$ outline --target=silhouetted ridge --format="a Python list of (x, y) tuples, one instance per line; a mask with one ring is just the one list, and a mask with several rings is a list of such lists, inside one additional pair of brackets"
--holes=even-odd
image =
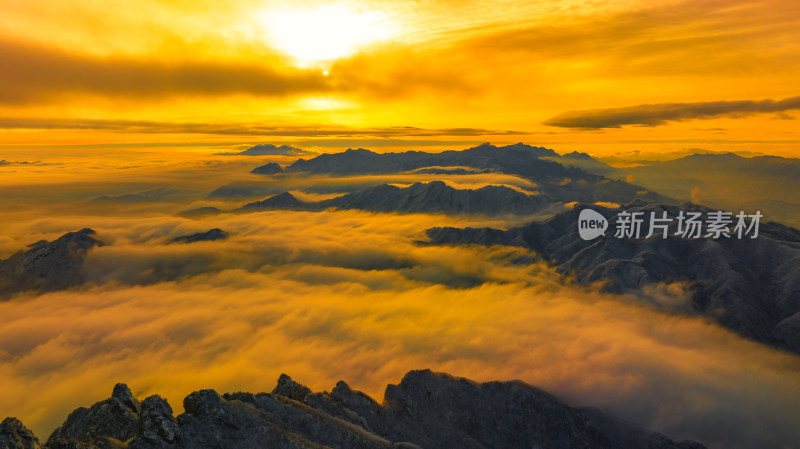
[(212, 241), (225, 239), (229, 237), (228, 233), (218, 228), (215, 228), (208, 231), (175, 237), (172, 241), (174, 243), (192, 243), (204, 241)]
[(567, 202), (589, 202), (606, 201), (622, 203), (638, 198), (653, 201), (670, 203), (672, 200), (637, 186), (622, 181), (612, 180), (599, 175), (590, 173), (580, 168), (567, 166), (558, 162), (562, 157), (550, 149), (530, 146), (522, 143), (500, 147), (486, 144), (461, 151), (446, 151), (439, 153), (412, 151), (400, 153), (376, 153), (363, 149), (350, 149), (341, 153), (320, 155), (308, 160), (300, 159), (286, 168), (286, 172), (341, 175), (382, 174), (406, 172), (429, 167), (466, 167), (515, 175), (528, 179), (536, 183), (539, 190), (548, 197), (556, 201)]
[(478, 383), (444, 374), (424, 370), (409, 372), (398, 385), (388, 385), (382, 405), (340, 380), (331, 392), (315, 393), (283, 374), (272, 393), (236, 393), (220, 395), (212, 389), (192, 392), (183, 401), (184, 412), (175, 418), (168, 402), (155, 394), (137, 403), (125, 385), (117, 385), (111, 398), (72, 412), (63, 426), (55, 430), (44, 446), (17, 420), (8, 417), (0, 426), (0, 448), (95, 449), (118, 448), (141, 449), (255, 448), (374, 449), (527, 449), (534, 447), (557, 449), (703, 449), (703, 445), (693, 442), (676, 443), (662, 435), (650, 432), (595, 409), (569, 407), (545, 392), (518, 381)]
[(245, 205), (242, 211), (279, 209), (296, 210), (323, 210), (329, 208), (348, 210), (352, 209), (379, 212), (403, 212), (407, 213), (438, 212), (456, 214), (483, 214), (487, 215), (508, 214), (531, 214), (552, 203), (552, 200), (542, 195), (531, 195), (503, 186), (487, 186), (477, 189), (456, 189), (439, 180), (428, 183), (417, 183), (405, 188), (384, 184), (351, 193), (332, 199), (316, 202), (302, 202), (287, 192)]

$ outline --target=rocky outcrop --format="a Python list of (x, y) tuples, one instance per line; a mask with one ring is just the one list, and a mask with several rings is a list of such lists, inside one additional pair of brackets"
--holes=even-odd
[(308, 395), (312, 394), (311, 390), (305, 386), (294, 381), (292, 378), (285, 374), (281, 374), (278, 380), (276, 388), (271, 392), (274, 394), (280, 395), (296, 401), (303, 402)]
[(67, 233), (52, 242), (42, 241), (36, 243), (27, 251), (21, 251), (0, 262), (0, 298), (16, 292), (28, 290), (50, 291), (63, 289), (78, 285), (84, 282), (84, 278), (82, 270), (83, 263), (88, 251), (92, 248), (104, 245), (101, 241), (95, 238), (95, 231), (87, 227), (79, 231)]
[(106, 437), (124, 442), (136, 436), (139, 424), (139, 403), (132, 395), (127, 385), (117, 383), (110, 398), (95, 404), (89, 408), (78, 408), (70, 414), (64, 424), (53, 432), (48, 440), (48, 444), (57, 440), (70, 440), (82, 443), (92, 443), (96, 437)]
[[(579, 283), (603, 282), (602, 288), (608, 292), (642, 294), (643, 287), (660, 283), (682, 282), (690, 286), (693, 294), (690, 304), (669, 310), (674, 312), (705, 315), (744, 336), (781, 348), (800, 353), (800, 237), (800, 231), (777, 223), (761, 223), (758, 238), (663, 238), (660, 233), (644, 239), (649, 229), (642, 229), (642, 238), (615, 238), (615, 217), (620, 210), (644, 213), (647, 218), (652, 211), (659, 217), (665, 212), (676, 218), (680, 210), (708, 212), (707, 208), (687, 204), (677, 207), (634, 203), (619, 209), (580, 205), (547, 221), (530, 223), (527, 227), (505, 230), (482, 228), (433, 228), (426, 231), (431, 242), (439, 244), (495, 244), (527, 247), (535, 251), (565, 274), (573, 274)], [(591, 208), (606, 217), (611, 225), (605, 236), (589, 241), (581, 239), (578, 232), (578, 215), (584, 208)], [(674, 235), (678, 223), (672, 223), (669, 232)]]
[(170, 405), (164, 399), (157, 395), (146, 398), (142, 403), (139, 414), (138, 429), (138, 439), (139, 443), (131, 447), (146, 447), (149, 445), (153, 445), (157, 447), (165, 444), (170, 445), (175, 442), (180, 434), (180, 430)]
[[(175, 418), (169, 404), (159, 396), (150, 396), (139, 404), (124, 385), (116, 386), (112, 397), (89, 408), (75, 410), (43, 447), (47, 449), (96, 449), (117, 448), (140, 449), (246, 449), (251, 448), (302, 449), (527, 449), (534, 447), (557, 449), (703, 449), (703, 445), (693, 442), (674, 442), (662, 435), (650, 432), (594, 409), (569, 407), (545, 392), (518, 381), (479, 383), (426, 370), (409, 372), (398, 385), (388, 385), (382, 405), (340, 381), (331, 392), (315, 393), (283, 374), (272, 393), (236, 393), (220, 395), (211, 389), (192, 393), (184, 399), (184, 413)], [(41, 449), (37, 439), (18, 420), (7, 418), (0, 427), (0, 449)]]
[(25, 427), (21, 421), (15, 418), (9, 417), (4, 419), (0, 425), (0, 449), (39, 449), (42, 447), (39, 441), (30, 430)]

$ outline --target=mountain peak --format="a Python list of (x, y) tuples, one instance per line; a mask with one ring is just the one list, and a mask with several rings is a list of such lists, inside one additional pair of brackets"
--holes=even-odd
[(278, 174), (284, 172), (280, 165), (274, 162), (270, 162), (266, 164), (255, 168), (250, 173), (256, 174), (267, 175)]
[(26, 251), (21, 251), (4, 260), (0, 260), (0, 296), (24, 290), (37, 290), (48, 291), (64, 289), (76, 285), (80, 285), (83, 281), (82, 265), (88, 250), (97, 246), (103, 246), (103, 242), (95, 238), (96, 232), (89, 228), (84, 228), (78, 231), (69, 232), (51, 242), (38, 242), (32, 247)]
[(42, 449), (38, 439), (19, 419), (11, 417), (6, 417), (0, 424), (0, 448), (7, 449)]
[(296, 382), (289, 376), (285, 374), (281, 374), (277, 382), (277, 386), (273, 389), (272, 394), (276, 394), (298, 401), (303, 401), (305, 397), (312, 393), (308, 387)]
[(139, 402), (135, 399), (127, 385), (123, 383), (117, 383), (114, 388), (111, 397), (119, 400), (130, 409), (135, 412), (138, 412), (139, 408)]
[(299, 200), (287, 191), (279, 194), (277, 194), (263, 200), (249, 203), (242, 207), (242, 210), (262, 209), (266, 210), (281, 209), (291, 210), (300, 208), (304, 206), (303, 202)]
[(561, 156), (563, 158), (578, 160), (591, 160), (593, 159), (589, 154), (576, 151), (572, 151), (574, 152), (567, 153)]

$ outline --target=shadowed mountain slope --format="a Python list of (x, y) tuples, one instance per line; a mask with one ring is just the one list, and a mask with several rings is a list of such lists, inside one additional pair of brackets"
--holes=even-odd
[[(681, 282), (689, 285), (693, 294), (690, 304), (670, 304), (672, 311), (709, 316), (723, 325), (747, 337), (781, 348), (800, 353), (800, 231), (777, 223), (761, 223), (758, 239), (721, 238), (716, 240), (709, 237), (694, 239), (672, 237), (665, 239), (659, 233), (647, 238), (618, 238), (614, 236), (615, 218), (620, 209), (609, 209), (596, 206), (587, 206), (606, 217), (610, 224), (606, 235), (590, 241), (583, 240), (578, 233), (578, 215), (586, 207), (580, 205), (545, 222), (534, 222), (525, 227), (506, 230), (486, 228), (433, 228), (426, 231), (431, 242), (439, 244), (494, 244), (520, 246), (532, 249), (557, 267), (560, 272), (574, 275), (579, 283), (604, 282), (603, 289), (614, 293), (641, 293), (644, 287), (661, 283)], [(665, 211), (675, 218), (680, 210), (706, 211), (710, 209), (689, 205), (679, 207), (636, 204), (630, 204), (622, 209), (631, 212), (644, 212), (647, 218), (652, 211), (659, 216)], [(669, 234), (675, 234), (677, 223), (672, 223)], [(649, 233), (645, 226), (642, 236)]]
[(67, 233), (52, 242), (42, 241), (33, 244), (29, 250), (18, 252), (7, 259), (0, 262), (0, 297), (19, 291), (30, 290), (50, 291), (62, 289), (81, 284), (84, 280), (82, 272), (82, 266), (88, 250), (104, 244), (94, 237), (95, 231), (85, 228), (79, 231)]

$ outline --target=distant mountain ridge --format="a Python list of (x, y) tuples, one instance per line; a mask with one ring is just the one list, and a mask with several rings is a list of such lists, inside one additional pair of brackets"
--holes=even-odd
[(178, 193), (177, 191), (169, 188), (160, 187), (157, 188), (137, 193), (130, 193), (118, 195), (103, 195), (92, 200), (92, 202), (103, 203), (108, 202), (131, 203), (140, 203), (162, 201), (168, 200), (171, 197)]
[(0, 449), (168, 449), (240, 449), (255, 448), (296, 449), (529, 449), (535, 447), (554, 449), (701, 449), (704, 445), (689, 441), (676, 443), (664, 436), (622, 421), (596, 409), (568, 407), (547, 393), (518, 381), (478, 383), (423, 369), (409, 372), (398, 385), (387, 385), (384, 401), (380, 404), (365, 394), (351, 389), (343, 380), (329, 393), (316, 393), (282, 374), (273, 393), (236, 393), (220, 395), (211, 389), (190, 393), (183, 401), (184, 412), (175, 418), (171, 406), (157, 394), (138, 402), (125, 384), (116, 384), (111, 397), (88, 408), (79, 408), (42, 444), (18, 419), (6, 418), (0, 425)]
[[(376, 153), (363, 149), (350, 149), (341, 153), (323, 154), (308, 160), (300, 159), (284, 169), (286, 173), (324, 174), (341, 176), (371, 174), (385, 174), (407, 172), (428, 167), (456, 166), (490, 170), (501, 173), (516, 175), (535, 182), (541, 191), (556, 201), (567, 202), (594, 202), (603, 201), (620, 203), (639, 199), (664, 203), (673, 203), (671, 199), (650, 191), (642, 187), (590, 173), (580, 168), (566, 166), (554, 160), (561, 157), (555, 151), (542, 147), (535, 147), (520, 143), (498, 147), (487, 143), (474, 148), (458, 151), (453, 150), (436, 153), (413, 151), (398, 153)], [(568, 160), (582, 157), (573, 154)]]
[(220, 153), (216, 153), (216, 155), (227, 156), (304, 156), (316, 154), (291, 145), (258, 144), (242, 151), (233, 153), (229, 152)]
[(732, 153), (712, 154), (697, 153), (676, 159), (639, 166), (618, 169), (615, 176), (635, 182), (671, 197), (731, 210), (737, 210), (743, 208), (760, 210), (766, 215), (795, 227), (800, 225), (800, 159), (768, 156), (743, 157)]
[(250, 172), (254, 174), (267, 175), (272, 175), (282, 173), (283, 171), (282, 167), (278, 163), (271, 162), (255, 168)]
[(378, 212), (437, 212), (457, 214), (484, 214), (488, 215), (507, 214), (533, 214), (554, 201), (542, 195), (530, 195), (505, 186), (487, 186), (476, 189), (456, 189), (441, 181), (433, 181), (428, 183), (417, 183), (404, 188), (385, 184), (319, 202), (302, 202), (287, 192), (256, 202), (245, 205), (241, 210), (247, 211), (280, 209), (299, 210), (323, 210), (329, 208), (348, 210), (354, 209)]
[[(617, 293), (640, 293), (645, 286), (666, 282), (686, 282), (692, 287), (693, 297), (685, 309), (672, 311), (704, 315), (745, 336), (780, 348), (800, 353), (800, 231), (777, 223), (761, 223), (758, 239), (723, 238), (716, 240), (709, 238), (694, 239), (676, 238), (663, 239), (660, 234), (640, 239), (619, 239), (614, 237), (614, 218), (620, 210), (660, 215), (665, 211), (674, 218), (680, 210), (705, 211), (710, 209), (687, 204), (680, 207), (634, 203), (617, 210), (593, 205), (581, 205), (543, 222), (532, 222), (526, 227), (503, 230), (488, 228), (433, 228), (426, 231), (430, 241), (437, 244), (457, 244), (508, 245), (526, 247), (535, 251), (565, 274), (574, 274), (579, 283), (605, 281), (604, 290)], [(606, 217), (611, 224), (607, 235), (588, 242), (580, 238), (577, 227), (579, 212), (588, 207)], [(677, 225), (673, 222), (669, 231), (674, 234)]]

